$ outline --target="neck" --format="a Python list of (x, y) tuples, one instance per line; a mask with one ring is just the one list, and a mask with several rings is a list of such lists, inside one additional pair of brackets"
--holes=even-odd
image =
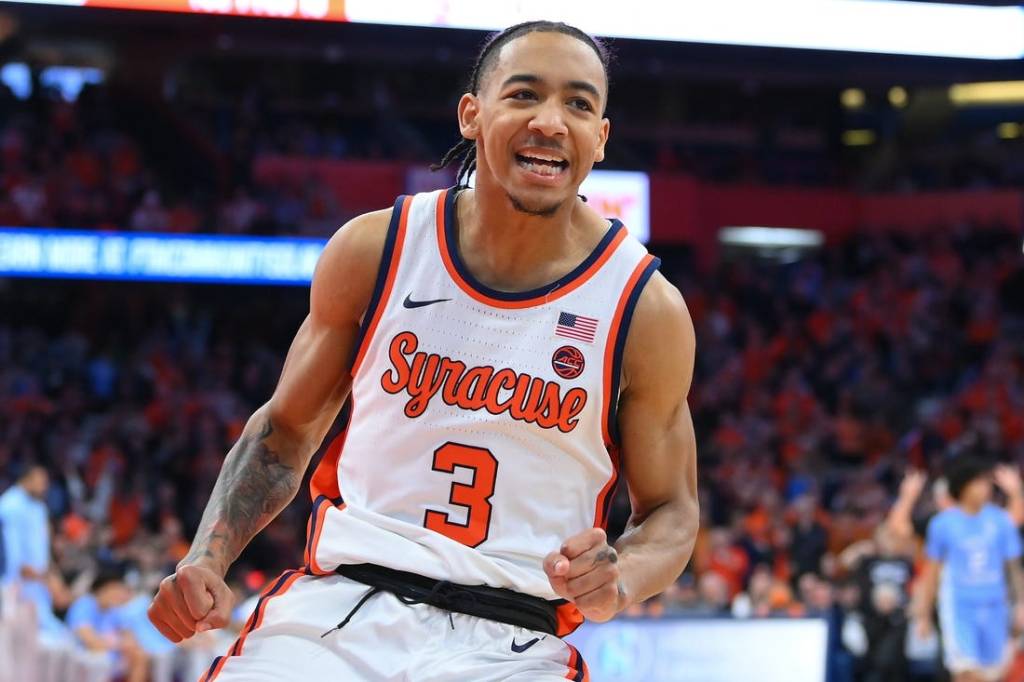
[(984, 505), (984, 503), (972, 503), (964, 502), (960, 504), (961, 509), (967, 513), (973, 515), (978, 513)]
[(468, 190), (461, 194), (456, 205), (457, 245), (461, 258), (476, 278), (488, 286), (502, 291), (524, 291), (543, 286), (568, 273), (595, 248), (603, 233), (581, 200), (573, 199), (565, 202), (550, 216), (531, 215), (515, 209), (510, 198), (499, 187), (492, 190)]

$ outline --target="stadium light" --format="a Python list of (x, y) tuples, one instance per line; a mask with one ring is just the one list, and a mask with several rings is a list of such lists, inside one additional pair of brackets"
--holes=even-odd
[(858, 88), (848, 88), (841, 91), (840, 99), (842, 106), (847, 109), (859, 109), (864, 106), (866, 99), (864, 91)]
[(719, 242), (726, 246), (760, 248), (787, 248), (810, 249), (821, 247), (825, 242), (822, 231), (807, 229), (754, 226), (731, 226), (722, 228), (719, 233)]
[(949, 99), (957, 106), (977, 106), (1019, 104), (1024, 103), (1024, 81), (998, 81), (996, 82), (982, 82), (959, 84), (955, 84), (949, 88)]
[(1022, 128), (1021, 124), (1016, 122), (1002, 122), (997, 127), (997, 135), (1002, 139), (1015, 139), (1021, 137)]
[(484, 30), (496, 30), (526, 20), (541, 18), (565, 21), (600, 36), (651, 40), (999, 60), (1024, 58), (1024, 8), (1009, 6), (983, 6), (925, 2), (862, 0), (720, 0), (713, 2), (665, 2), (661, 0), (633, 0), (629, 2), (595, 3), (590, 0), (522, 0), (506, 3), (492, 3), (476, 0), (230, 0), (30, 0), (47, 4), (265, 17)]
[(896, 108), (905, 108), (909, 100), (907, 90), (901, 86), (893, 86), (888, 92), (888, 99), (891, 105)]
[(860, 0), (727, 0), (665, 3), (661, 0), (633, 0), (627, 3), (594, 3), (588, 0), (567, 0), (555, 4), (547, 0), (523, 0), (513, 3), (483, 3), (478, 0), (407, 0), (382, 3), (378, 0), (346, 0), (346, 13), (350, 21), (490, 30), (540, 17), (566, 21), (597, 35), (654, 40), (986, 59), (1016, 59), (1024, 56), (1024, 9), (1017, 7), (993, 7), (923, 2)]
[(846, 146), (871, 146), (876, 140), (876, 136), (875, 132), (869, 129), (851, 129), (843, 132), (842, 137), (842, 143)]

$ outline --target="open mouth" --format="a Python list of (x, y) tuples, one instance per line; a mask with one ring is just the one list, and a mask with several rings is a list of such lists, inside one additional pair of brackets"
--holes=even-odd
[(525, 170), (541, 175), (550, 177), (554, 177), (565, 171), (569, 165), (567, 161), (554, 157), (544, 157), (531, 154), (530, 155), (516, 154), (515, 156), (518, 165)]

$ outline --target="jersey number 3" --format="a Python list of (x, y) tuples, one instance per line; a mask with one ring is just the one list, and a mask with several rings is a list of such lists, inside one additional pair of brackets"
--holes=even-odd
[(468, 484), (452, 482), (448, 502), (466, 508), (466, 523), (459, 523), (451, 520), (449, 513), (430, 510), (425, 512), (424, 526), (469, 547), (476, 547), (488, 538), (492, 507), (490, 500), (494, 492), (498, 462), (488, 449), (449, 442), (436, 449), (433, 458), (433, 470), (453, 474), (457, 466), (473, 470), (472, 482)]

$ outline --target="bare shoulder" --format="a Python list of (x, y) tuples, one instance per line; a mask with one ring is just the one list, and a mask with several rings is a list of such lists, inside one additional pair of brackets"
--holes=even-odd
[(623, 363), (624, 387), (628, 388), (631, 383), (658, 384), (684, 382), (687, 390), (692, 376), (695, 350), (695, 334), (691, 317), (681, 293), (660, 272), (655, 272), (647, 283), (639, 297), (628, 332)]
[(633, 331), (641, 340), (650, 335), (670, 341), (685, 342), (690, 348), (679, 349), (693, 351), (694, 336), (692, 320), (688, 309), (680, 291), (659, 272), (655, 272), (645, 286), (638, 299), (631, 326), (629, 339), (633, 338)]
[(311, 287), (311, 314), (329, 324), (351, 324), (360, 320), (370, 301), (381, 262), (388, 229), (393, 209), (389, 208), (360, 215), (345, 223), (329, 240), (317, 264)]

